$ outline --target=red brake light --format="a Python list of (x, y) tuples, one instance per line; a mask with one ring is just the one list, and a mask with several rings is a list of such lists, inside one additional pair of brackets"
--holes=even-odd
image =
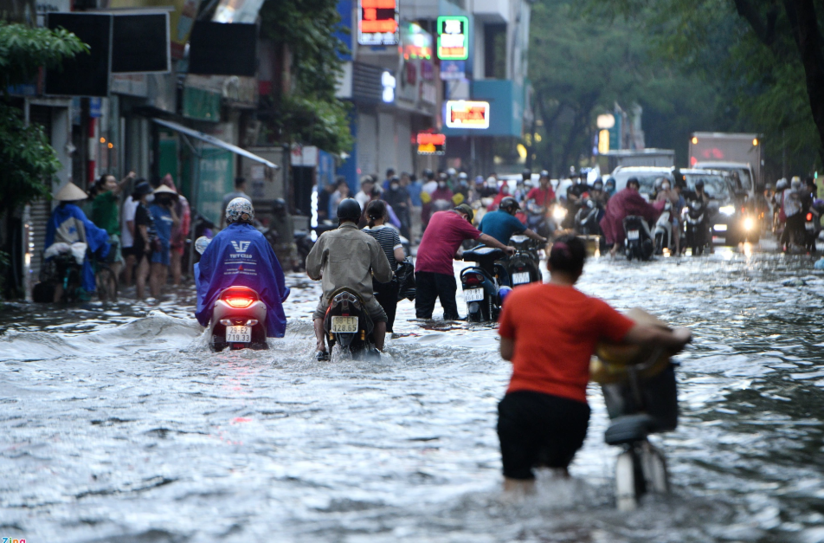
[(465, 276), (464, 281), (467, 285), (478, 285), (482, 283), (482, 278), (478, 275), (469, 275)]
[(221, 299), (231, 307), (234, 308), (247, 308), (260, 298), (254, 290), (247, 287), (230, 287), (221, 293)]
[(808, 221), (812, 221), (813, 219), (813, 214), (809, 212), (808, 214), (807, 212), (806, 219)]

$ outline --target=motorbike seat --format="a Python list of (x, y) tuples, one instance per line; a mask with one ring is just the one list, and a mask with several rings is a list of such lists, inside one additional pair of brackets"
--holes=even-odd
[(525, 242), (529, 240), (528, 236), (522, 235), (512, 235), (510, 239), (510, 243), (513, 244), (520, 244)]
[(504, 258), (506, 254), (503, 250), (485, 246), (481, 246), (463, 252), (462, 257), (464, 261), (481, 262), (490, 262)]
[(629, 415), (614, 418), (605, 432), (605, 442), (610, 445), (619, 445), (641, 440), (646, 438), (654, 429), (656, 425), (653, 417), (645, 413)]

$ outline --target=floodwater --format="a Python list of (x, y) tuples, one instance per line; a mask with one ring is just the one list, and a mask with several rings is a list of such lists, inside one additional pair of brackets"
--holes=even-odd
[(587, 440), (571, 467), (571, 481), (540, 474), (537, 495), (527, 500), (508, 500), (501, 495), (500, 458), (495, 430), (496, 408), (509, 380), (509, 366), (499, 358), (494, 327), (439, 322), (425, 326), (415, 320), (410, 302), (400, 304), (397, 331), (381, 361), (357, 362), (341, 358), (315, 363), (310, 315), (320, 288), (300, 274), (290, 275), (289, 332), (264, 352), (211, 353), (192, 314), (192, 291), (182, 288), (154, 307), (128, 301), (106, 307), (93, 303), (70, 309), (28, 305), (3, 306), (0, 318), (0, 537), (26, 538), (27, 542), (504, 542), (818, 542), (823, 540), (823, 276), (810, 258), (719, 249), (714, 255), (642, 263), (591, 259), (578, 287), (622, 309), (641, 306), (675, 326), (690, 326), (696, 340), (679, 358), (680, 428), (654, 439), (668, 457), (673, 489), (671, 497), (649, 499), (634, 514), (617, 513), (612, 495), (612, 471), (619, 450), (602, 442), (607, 419), (599, 389), (592, 385), (588, 395), (593, 411)]

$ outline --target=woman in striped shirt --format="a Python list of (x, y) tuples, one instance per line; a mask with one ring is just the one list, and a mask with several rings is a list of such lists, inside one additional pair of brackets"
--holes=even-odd
[[(388, 218), (387, 205), (381, 200), (373, 200), (368, 203), (365, 213), (370, 221), (364, 231), (376, 239), (381, 246), (389, 262), (391, 269), (395, 270), (399, 261), (404, 261), (405, 253), (397, 230), (385, 223)], [(398, 300), (398, 282), (394, 279), (388, 283), (380, 283), (373, 280), (373, 287), (376, 298), (388, 316), (387, 327), (387, 332), (392, 332)]]

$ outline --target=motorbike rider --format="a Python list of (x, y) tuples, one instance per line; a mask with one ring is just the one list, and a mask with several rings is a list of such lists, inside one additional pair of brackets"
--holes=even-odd
[(542, 208), (543, 212), (546, 212), (550, 205), (555, 201), (556, 195), (550, 183), (550, 176), (548, 170), (543, 170), (540, 172), (539, 187), (534, 187), (527, 193), (526, 198), (527, 202), (533, 202)]
[(479, 226), (481, 232), (494, 238), (504, 245), (508, 243), (512, 235), (517, 234), (523, 234), (530, 238), (538, 241), (542, 243), (546, 243), (547, 239), (526, 226), (514, 216), (520, 208), (518, 202), (512, 197), (506, 197), (501, 202), (498, 210), (491, 212), (485, 214)]
[(455, 300), (456, 284), (452, 261), (464, 239), (478, 240), (485, 245), (503, 250), (509, 255), (515, 254), (515, 248), (504, 244), (492, 237), (481, 232), (472, 226), (474, 211), (468, 204), (462, 204), (451, 210), (434, 213), (419, 246), (415, 266), (416, 290), (415, 306), (417, 319), (431, 319), (436, 298), (439, 298), (444, 311), (444, 320), (457, 320), (459, 317)]
[(664, 201), (653, 205), (649, 204), (639, 193), (640, 184), (637, 178), (633, 177), (627, 181), (627, 187), (608, 200), (604, 216), (599, 224), (605, 237), (606, 244), (613, 245), (610, 252), (614, 257), (625, 237), (623, 222), (626, 217), (633, 215), (639, 215), (650, 221), (657, 220), (664, 206)]
[(267, 308), (266, 327), (268, 337), (284, 337), (286, 319), (282, 303), (289, 297), (290, 290), (285, 284), (282, 268), (271, 246), (264, 236), (253, 226), (254, 210), (251, 202), (239, 196), (228, 203), (225, 214), (226, 227), (215, 236), (204, 251), (194, 269), (197, 297), (196, 319), (203, 326), (208, 326), (212, 315), (214, 305), (222, 291), (232, 286), (246, 286), (256, 291)]
[[(107, 257), (110, 247), (108, 242), (109, 236), (106, 230), (97, 227), (77, 205), (87, 199), (87, 194), (70, 180), (54, 195), (54, 199), (60, 202), (53, 211), (47, 224), (44, 255), (48, 259), (61, 253), (80, 249), (79, 256), (75, 256), (75, 261), (81, 261), (81, 287), (88, 293), (94, 292), (96, 288), (95, 278), (89, 258), (86, 258), (87, 251), (102, 258)], [(63, 298), (63, 281), (57, 281), (55, 287), (53, 300), (56, 304)]]
[(565, 235), (554, 241), (546, 263), (551, 277), (549, 283), (535, 283), (515, 289), (507, 296), (500, 319), (500, 354), (503, 359), (512, 362), (513, 372), (507, 392), (499, 405), (497, 430), (501, 449), (505, 491), (530, 493), (534, 488), (533, 466), (540, 465), (555, 469), (567, 476), (567, 467), (585, 440), (590, 414), (586, 393), (591, 355), (600, 340), (632, 344), (657, 344), (676, 353), (691, 339), (690, 329), (682, 328), (671, 331), (650, 325), (636, 323), (618, 312), (602, 300), (585, 295), (574, 287), (582, 272), (586, 255), (585, 243), (574, 235)]
[(306, 259), (307, 274), (312, 280), (322, 280), (323, 294), (313, 315), (314, 329), (317, 341), (316, 350), (316, 359), (320, 361), (329, 360), (325, 342), (324, 321), (332, 294), (339, 288), (346, 287), (353, 289), (363, 300), (365, 309), (374, 323), (373, 337), (376, 348), (382, 352), (387, 325), (387, 315), (373, 294), (373, 278), (380, 283), (386, 283), (392, 280), (393, 273), (388, 260), (379, 242), (368, 234), (359, 230), (357, 225), (361, 217), (361, 207), (355, 199), (345, 199), (339, 205), (337, 213), (340, 224), (337, 229), (325, 232), (318, 239)]
[[(701, 201), (706, 207), (713, 198), (704, 189), (704, 181), (700, 179), (694, 184), (694, 190), (687, 193), (686, 198), (687, 201)], [(702, 227), (702, 231), (706, 237), (705, 242), (709, 247), (709, 252), (713, 253), (712, 235), (710, 229), (709, 213), (704, 213), (704, 217)]]
[(675, 255), (681, 255), (680, 242), (680, 236), (681, 210), (684, 206), (684, 198), (681, 196), (679, 188), (671, 189), (671, 183), (669, 179), (663, 179), (660, 185), (655, 201), (659, 202), (662, 201), (671, 203), (671, 212), (670, 216), (671, 226), (671, 239), (673, 240), (675, 248)]

